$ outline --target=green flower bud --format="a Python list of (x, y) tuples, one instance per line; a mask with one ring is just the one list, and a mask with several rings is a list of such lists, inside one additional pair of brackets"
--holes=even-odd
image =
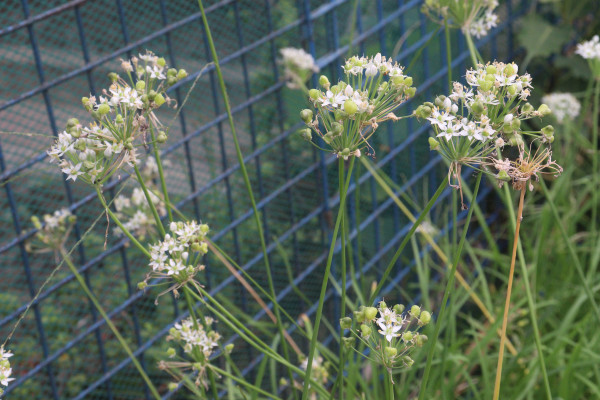
[(343, 130), (343, 125), (337, 122), (333, 122), (331, 125), (331, 132), (336, 136), (338, 136), (342, 134)]
[(411, 331), (407, 331), (402, 334), (402, 340), (406, 343), (411, 342), (413, 339), (413, 334)]
[(37, 216), (33, 216), (32, 215), (31, 220), (33, 224), (36, 229), (41, 229), (41, 223), (38, 217)]
[(505, 124), (502, 126), (502, 130), (505, 134), (509, 135), (513, 133), (513, 131), (512, 124)]
[(154, 90), (150, 90), (150, 92), (148, 94), (148, 98), (150, 101), (154, 101), (155, 98), (157, 94), (158, 93)]
[(99, 115), (103, 116), (109, 113), (110, 111), (110, 107), (108, 104), (104, 103), (98, 106), (97, 111)]
[(516, 131), (519, 131), (521, 126), (521, 120), (517, 118), (514, 118), (511, 123), (511, 128)]
[(158, 58), (156, 63), (161, 67), (164, 67), (166, 64), (166, 62), (164, 58), (163, 57), (159, 57), (161, 58)]
[(312, 141), (312, 133), (311, 129), (307, 128), (297, 131), (303, 139), (307, 141)]
[(176, 382), (169, 382), (168, 385), (168, 390), (171, 391), (175, 391), (177, 389), (178, 385)]
[(80, 124), (77, 118), (71, 118), (67, 121), (66, 128), (67, 130), (71, 128), (75, 127)]
[(208, 224), (201, 224), (199, 227), (200, 232), (202, 235), (206, 235), (209, 231), (209, 227)]
[(348, 114), (347, 114), (343, 111), (340, 109), (335, 109), (334, 112), (334, 118), (336, 121), (340, 121), (344, 120), (348, 118)]
[(137, 283), (137, 286), (139, 290), (143, 290), (148, 286), (146, 282), (144, 281)]
[(410, 87), (411, 85), (412, 87), (413, 82), (413, 78), (409, 76), (406, 76), (404, 79), (404, 83), (405, 85)]
[(320, 96), (321, 92), (319, 90), (315, 89), (310, 89), (309, 92), (309, 97), (313, 100), (317, 100)]
[(418, 118), (425, 119), (429, 117), (432, 113), (432, 108), (427, 105), (421, 105), (420, 104), (414, 112), (414, 113)]
[(497, 70), (495, 66), (493, 65), (488, 65), (486, 68), (486, 73), (489, 74), (496, 74)]
[(234, 348), (234, 344), (233, 343), (229, 343), (231, 344), (226, 345), (224, 349), (227, 354), (231, 354)]
[(169, 77), (176, 77), (177, 73), (177, 70), (174, 68), (169, 68), (167, 71), (166, 76)]
[(313, 114), (312, 110), (308, 109), (304, 109), (300, 112), (300, 116), (303, 121), (307, 124), (311, 123), (313, 118)]
[(79, 138), (81, 134), (80, 130), (76, 128), (71, 128), (73, 129), (66, 131), (70, 134), (75, 138)]
[(415, 305), (413, 305), (410, 310), (409, 312), (412, 317), (417, 318), (418, 318), (421, 312), (421, 310), (419, 306)]
[(144, 105), (144, 106), (148, 106), (149, 102), (149, 96), (147, 94), (143, 94), (140, 98), (142, 101)]
[(363, 338), (369, 338), (372, 332), (371, 328), (367, 325), (366, 324), (362, 324), (360, 327), (361, 331), (361, 334)]
[(496, 79), (494, 75), (492, 74), (486, 74), (484, 78), (485, 81), (494, 83)]
[(422, 311), (419, 320), (419, 324), (423, 326), (423, 325), (427, 325), (431, 320), (431, 313), (427, 311)]
[(340, 325), (341, 329), (351, 329), (352, 325), (352, 319), (348, 317), (345, 317), (340, 319)]
[(480, 87), (482, 91), (486, 92), (491, 90), (494, 84), (495, 83), (485, 80), (484, 82), (483, 80), (480, 86)]
[(541, 129), (541, 133), (548, 138), (553, 136), (554, 134), (554, 129), (552, 125), (548, 125)]
[(539, 108), (538, 107), (538, 111), (542, 117), (549, 115), (552, 113), (551, 109), (545, 104), (541, 104)]
[(509, 176), (506, 170), (501, 170), (497, 175), (497, 177), (499, 180), (507, 182), (510, 181), (511, 178)]
[(385, 356), (390, 359), (395, 357), (396, 356), (398, 352), (397, 348), (393, 347), (385, 347), (384, 352)]
[(108, 76), (112, 83), (113, 83), (117, 82), (119, 78), (117, 74), (113, 72), (110, 72), (108, 75)]
[(172, 86), (176, 84), (177, 82), (177, 78), (172, 76), (168, 76), (167, 79), (167, 84), (168, 86)]
[(434, 138), (433, 137), (429, 137), (428, 140), (430, 146), (430, 150), (433, 151), (435, 151), (439, 149), (440, 145), (438, 141)]
[(183, 79), (187, 77), (189, 75), (185, 69), (179, 69), (177, 73), (176, 77), (178, 81)]
[(380, 300), (379, 307), (380, 309), (384, 309), (387, 308), (387, 304), (382, 300), (381, 302)]
[(168, 138), (165, 132), (163, 131), (159, 131), (159, 132), (156, 139), (158, 143), (162, 143), (161, 144), (166, 142)]
[(330, 88), (330, 84), (329, 80), (325, 75), (321, 75), (319, 79), (319, 84), (324, 88), (327, 90)]
[(353, 348), (356, 340), (354, 336), (350, 336), (352, 337), (343, 337), (342, 340), (344, 347), (348, 349)]
[(364, 312), (365, 320), (367, 321), (371, 321), (375, 319), (377, 315), (378, 311), (377, 308), (373, 307), (365, 307)]
[(422, 347), (428, 340), (428, 338), (426, 335), (418, 334), (415, 339), (415, 343), (418, 347)]
[(401, 76), (395, 76), (393, 77), (392, 78), (392, 83), (397, 86), (399, 86), (405, 84), (406, 82), (405, 78)]
[(404, 356), (402, 359), (403, 364), (408, 367), (410, 367), (414, 364), (414, 360), (412, 360), (412, 358), (408, 356)]
[(169, 358), (171, 358), (175, 356), (176, 354), (176, 350), (173, 348), (170, 347), (168, 348), (166, 353)]
[(480, 115), (485, 111), (485, 107), (483, 103), (481, 101), (477, 100), (472, 104), (471, 111), (476, 115)]
[(515, 67), (512, 65), (514, 64), (509, 64), (505, 66), (504, 71), (503, 71), (505, 76), (511, 76), (515, 74), (516, 72)]
[(344, 102), (343, 107), (344, 111), (349, 115), (353, 115), (358, 111), (358, 107), (356, 103), (353, 100), (349, 99)]
[(95, 164), (93, 162), (89, 161), (84, 161), (83, 164), (84, 170), (90, 170), (94, 168)]
[(519, 134), (515, 134), (511, 136), (508, 141), (509, 145), (514, 146), (523, 146), (524, 144), (524, 142), (522, 136)]
[(330, 131), (323, 136), (323, 139), (326, 144), (331, 144), (334, 139), (334, 137), (332, 133)]
[(435, 97), (434, 104), (438, 107), (444, 107), (444, 101), (446, 100), (446, 96), (442, 95)]
[(361, 324), (366, 321), (365, 320), (364, 310), (357, 310), (359, 311), (354, 311), (354, 317), (357, 323), (361, 323)]
[(515, 96), (517, 92), (517, 86), (515, 85), (510, 85), (507, 90), (509, 95), (511, 96)]
[(347, 156), (348, 158), (350, 154), (350, 150), (349, 148), (344, 148), (341, 152), (341, 154), (346, 160)]
[(534, 107), (529, 103), (527, 103), (522, 106), (521, 111), (522, 114), (526, 114), (526, 115), (531, 113), (534, 111)]
[(145, 81), (141, 80), (138, 80), (135, 85), (136, 89), (136, 90), (140, 91), (144, 91), (146, 86)]
[(157, 107), (159, 107), (165, 103), (165, 100), (162, 94), (161, 95), (160, 93), (155, 96), (154, 103), (155, 103)]
[(410, 98), (415, 96), (416, 92), (416, 87), (410, 87), (406, 89), (405, 94), (406, 96)]
[(393, 308), (394, 312), (395, 312), (399, 315), (403, 313), (405, 309), (405, 306), (402, 304), (396, 304)]

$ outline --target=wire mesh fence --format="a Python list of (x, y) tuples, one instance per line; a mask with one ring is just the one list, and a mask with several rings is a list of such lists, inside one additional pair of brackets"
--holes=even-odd
[[(27, 241), (35, 232), (29, 218), (67, 207), (79, 218), (68, 246), (74, 248), (73, 259), (166, 398), (185, 396), (178, 391), (166, 391), (167, 378), (155, 365), (168, 346), (164, 337), (174, 322), (184, 317), (176, 299), (164, 295), (155, 306), (155, 297), (135, 289), (146, 273), (147, 261), (109, 226), (94, 193), (82, 184), (66, 182), (56, 168), (49, 168), (45, 152), (70, 117), (85, 119), (81, 96), (102, 95), (101, 88), (107, 86), (107, 73), (118, 68), (120, 60), (150, 50), (165, 57), (170, 65), (188, 70), (191, 76), (171, 88), (170, 95), (179, 105), (190, 92), (185, 108), (177, 117), (173, 110), (161, 111), (163, 120), (173, 122), (164, 152), (167, 180), (172, 199), (182, 213), (212, 225), (212, 238), (263, 286), (267, 284), (261, 253), (229, 129), (196, 2), (188, 0), (123, 1), (119, 0), (28, 1), (9, 0), (0, 5), (0, 130), (5, 133), (0, 139), (0, 222), (0, 255), (3, 278), (0, 282), (0, 333), (4, 338), (59, 261), (53, 254), (34, 254), (27, 252)], [(332, 214), (339, 202), (334, 158), (310, 148), (294, 135), (299, 127), (298, 111), (307, 104), (302, 93), (286, 87), (278, 60), (281, 47), (301, 47), (312, 53), (321, 69), (334, 79), (339, 76), (342, 59), (352, 53), (371, 55), (381, 51), (410, 67), (421, 97), (405, 104), (402, 113), (409, 113), (418, 101), (445, 90), (446, 50), (439, 27), (418, 12), (422, 1), (412, 0), (223, 0), (206, 2), (208, 17), (222, 64), (245, 157), (266, 233), (278, 298), (293, 317), (314, 311), (332, 227)], [(58, 398), (137, 399), (146, 396), (143, 383), (69, 272), (62, 268), (38, 297), (12, 340), (11, 349), (21, 357), (13, 362), (18, 379), (6, 390), (9, 399)], [(358, 275), (366, 282), (376, 278), (411, 225), (364, 168), (356, 172), (349, 193), (353, 261)], [(397, 185), (396, 193), (410, 196), (416, 205), (423, 203), (423, 193), (436, 187), (443, 174), (438, 157), (430, 153), (424, 128), (409, 120), (385, 127), (373, 142), (377, 163)], [(203, 284), (228, 306), (243, 309), (249, 319), (265, 320), (265, 315), (218, 260), (207, 257)], [(491, 60), (511, 57), (513, 16), (519, 13), (509, 0), (503, 6), (502, 24), (480, 43)], [(417, 292), (408, 259), (400, 259), (385, 294), (398, 297)], [(232, 337), (237, 346), (233, 357), (251, 374), (261, 356)], [(452, 67), (460, 77), (469, 57), (462, 37), (455, 33)], [(127, 175), (108, 183), (111, 196), (133, 190)], [(329, 290), (326, 312), (335, 319), (336, 291)], [(193, 91), (188, 92), (198, 73), (202, 75)], [(443, 218), (443, 207), (433, 213)]]

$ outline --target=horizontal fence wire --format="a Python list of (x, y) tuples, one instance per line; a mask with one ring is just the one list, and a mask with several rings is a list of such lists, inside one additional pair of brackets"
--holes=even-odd
[[(66, 182), (56, 167), (49, 165), (46, 150), (71, 116), (88, 121), (79, 99), (90, 94), (99, 96), (108, 84), (107, 73), (118, 69), (121, 60), (149, 50), (165, 58), (170, 66), (186, 69), (190, 75), (169, 89), (169, 95), (180, 105), (197, 77), (198, 83), (181, 113), (160, 110), (159, 118), (172, 122), (162, 153), (172, 200), (183, 214), (211, 225), (211, 238), (260, 283), (266, 285), (263, 257), (254, 229), (252, 208), (245, 191), (197, 2), (184, 0), (123, 1), (119, 0), (87, 0), (36, 2), (11, 0), (0, 5), (0, 43), (4, 62), (0, 66), (0, 175), (1, 189), (0, 258), (4, 278), (0, 284), (0, 335), (6, 336), (59, 260), (53, 256), (28, 253), (28, 243), (36, 232), (29, 219), (65, 207), (79, 217), (68, 247), (81, 240), (72, 255), (75, 263), (166, 399), (176, 396), (179, 390), (167, 391), (168, 377), (155, 367), (169, 345), (164, 339), (173, 324), (187, 316), (176, 299), (163, 296), (155, 307), (155, 294), (135, 289), (147, 270), (147, 261), (101, 217), (93, 229), (86, 231), (103, 210), (92, 191), (79, 182)], [(314, 313), (335, 213), (339, 203), (335, 157), (313, 149), (294, 134), (301, 127), (297, 112), (308, 105), (302, 93), (285, 87), (278, 51), (285, 47), (301, 47), (313, 55), (322, 72), (336, 81), (344, 58), (352, 54), (371, 55), (380, 52), (413, 69), (405, 73), (414, 77), (419, 96), (403, 105), (398, 113), (407, 116), (419, 103), (445, 91), (447, 69), (443, 34), (438, 25), (420, 14), (421, 0), (225, 0), (205, 2), (206, 10), (223, 69), (244, 154), (267, 237), (267, 252), (274, 270), (277, 299), (294, 317)], [(62, 271), (41, 291), (8, 347), (16, 354), (13, 361), (16, 380), (6, 389), (6, 398), (150, 399), (147, 388), (69, 272)], [(366, 170), (356, 172), (349, 190), (350, 237), (359, 278), (377, 279), (411, 225)], [(415, 204), (424, 204), (445, 173), (441, 159), (428, 150), (427, 128), (409, 120), (381, 127), (373, 143), (376, 154), (375, 164), (396, 183), (395, 194), (411, 196)], [(213, 296), (219, 296), (257, 321), (266, 321), (265, 312), (252, 303), (238, 282), (209, 255), (202, 281)], [(476, 44), (489, 60), (511, 58), (513, 49), (512, 21), (525, 10), (508, 1), (501, 5), (501, 24)], [(232, 334), (226, 339), (237, 346), (232, 356), (250, 378), (262, 357)], [(455, 79), (461, 79), (469, 62), (465, 42), (459, 32), (452, 32), (452, 68)], [(397, 287), (411, 280), (411, 263), (399, 259), (384, 296), (400, 296)], [(107, 198), (134, 187), (124, 172), (104, 187)], [(431, 213), (448, 230), (444, 219), (448, 209), (448, 189)], [(340, 304), (336, 290), (327, 291), (328, 304)], [(299, 288), (312, 302), (304, 305), (294, 291)], [(291, 265), (292, 281), (288, 279), (282, 252)], [(481, 192), (479, 204), (489, 202), (489, 189)], [(336, 307), (325, 307), (329, 317), (336, 321)], [(301, 341), (293, 326), (288, 332)], [(14, 132), (42, 134), (34, 137)]]

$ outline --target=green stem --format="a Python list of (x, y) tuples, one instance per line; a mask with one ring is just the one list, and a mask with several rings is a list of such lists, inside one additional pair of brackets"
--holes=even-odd
[(388, 395), (387, 399), (390, 400), (394, 400), (395, 395), (394, 392), (394, 384), (391, 382), (393, 382), (392, 373), (391, 371), (388, 371), (389, 377), (389, 379), (387, 383), (388, 389)]
[(466, 33), (465, 35), (469, 51), (474, 68), (476, 68), (478, 63), (478, 60), (482, 58), (481, 57), (474, 43), (470, 34)]
[(598, 134), (600, 93), (600, 79), (596, 79), (594, 95), (593, 111), (594, 119), (593, 117), (592, 148), (593, 179), (592, 194), (593, 197), (592, 212), (591, 231), (592, 245), (595, 238), (597, 238), (597, 223), (598, 201), (598, 197), (599, 183), (598, 179), (599, 175), (598, 166), (599, 159), (598, 140), (599, 132)]
[(209, 370), (213, 370), (219, 374), (227, 377), (250, 389), (267, 397), (277, 400), (281, 400), (280, 398), (256, 386), (249, 383), (245, 380), (241, 379), (230, 373), (226, 371), (215, 366), (211, 365)]
[[(338, 232), (344, 213), (347, 193), (351, 178), (356, 157), (352, 157), (343, 189), (340, 193), (340, 203), (332, 238), (320, 293), (319, 300), (314, 327), (311, 339), (307, 361), (306, 376), (311, 377), (312, 363), (314, 356), (319, 329), (322, 316), (325, 295), (329, 278)], [(304, 382), (302, 400), (306, 400), (308, 398), (309, 390), (309, 379), (307, 378)]]
[(451, 43), (450, 32), (447, 20), (445, 20), (444, 25), (446, 44), (446, 60), (447, 64), (448, 88), (448, 93), (451, 93), (453, 91), (452, 80), (452, 52)]
[(154, 217), (157, 227), (162, 239), (165, 235), (165, 230), (160, 217), (156, 208), (151, 198), (147, 188), (143, 180), (140, 172), (137, 166), (138, 165), (134, 165), (134, 170), (136, 174), (137, 179), (143, 191), (152, 213)]
[(572, 242), (572, 240), (569, 236), (560, 218), (555, 204), (544, 181), (540, 179), (540, 185), (543, 190), (548, 203), (550, 206), (557, 225), (558, 226), (564, 241), (568, 249), (578, 274), (582, 282), (586, 294), (591, 304), (598, 322), (600, 323), (600, 310), (595, 300), (594, 294), (589, 286), (583, 271), (583, 268)]
[(62, 249), (60, 251), (63, 258), (71, 271), (84, 291), (104, 320), (109, 328), (113, 333), (122, 347), (128, 355), (155, 398), (159, 400), (162, 399), (158, 391), (148, 376), (146, 372), (135, 356), (127, 343), (108, 316), (94, 294), (90, 290), (83, 277), (72, 262), (67, 252)]
[[(165, 202), (168, 204), (170, 204), (169, 196), (167, 188), (163, 169), (159, 150), (156, 143), (152, 120), (148, 117), (149, 124), (149, 128), (153, 145), (154, 153), (155, 160), (157, 164), (157, 168), (159, 173), (159, 177), (164, 198)], [(172, 212), (170, 207), (167, 207), (168, 218), (170, 222), (173, 222), (173, 217)]]
[[(346, 309), (346, 282), (347, 278), (346, 273), (346, 230), (345, 226), (346, 220), (345, 208), (340, 210), (342, 217), (340, 225), (341, 227), (341, 278), (342, 282), (341, 295), (341, 303), (340, 318), (344, 318)], [(344, 348), (342, 340), (344, 333), (344, 329), (340, 329), (339, 354), (340, 364), (339, 362), (338, 376), (340, 392), (340, 399), (344, 399), (343, 392), (343, 384), (344, 376), (343, 372), (344, 366)], [(340, 194), (345, 186), (344, 178), (345, 166), (343, 158), (339, 158), (339, 186)], [(335, 392), (332, 392), (332, 398), (334, 398)], [(350, 175), (347, 179), (351, 179)]]
[[(272, 276), (269, 258), (267, 251), (265, 238), (259, 214), (254, 196), (236, 131), (229, 99), (218, 56), (203, 5), (202, 0), (198, 0), (199, 7), (202, 15), (202, 19), (214, 64), (217, 75), (220, 88), (228, 118), (232, 136), (234, 143), (238, 160), (247, 192), (252, 206), (254, 218), (260, 240), (268, 283), (272, 298), (276, 301), (276, 296)], [(277, 326), (280, 336), (284, 337), (283, 331), (284, 331), (278, 306), (273, 308), (277, 321)], [(282, 347), (285, 358), (289, 360), (289, 353), (286, 340), (282, 340)], [(292, 372), (288, 369), (289, 378), (292, 380), (293, 376)]]
[(152, 257), (150, 253), (122, 224), (119, 219), (112, 211), (107, 205), (101, 190), (100, 186), (95, 186), (97, 193), (98, 197), (100, 200), (105, 210), (114, 222), (139, 250), (143, 252), (148, 258)]
[[(429, 348), (426, 365), (421, 385), (421, 389), (419, 395), (419, 400), (424, 399), (427, 391), (427, 385), (431, 369), (432, 362), (436, 344), (441, 327), (446, 307), (451, 289), (453, 287), (455, 275), (462, 250), (467, 234), (474, 207), (470, 205), (464, 228), (453, 262), (441, 305), (441, 309), (437, 319), (434, 334), (429, 343)], [(472, 203), (476, 202), (482, 176), (482, 172), (479, 172), (477, 177), (475, 189), (474, 188)]]
[(427, 215), (431, 209), (446, 187), (448, 182), (447, 176), (440, 185), (435, 193), (417, 219), (414, 223), (410, 230), (403, 240), (383, 274), (378, 285), (371, 295), (367, 304), (368, 305), (372, 305), (375, 299), (384, 285), (386, 280), (391, 272), (403, 250), (418, 227)]

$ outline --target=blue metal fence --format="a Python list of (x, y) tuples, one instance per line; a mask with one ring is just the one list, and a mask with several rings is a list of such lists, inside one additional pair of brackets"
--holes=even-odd
[[(288, 46), (304, 48), (315, 56), (322, 71), (336, 80), (341, 62), (349, 53), (394, 55), (404, 66), (415, 60), (411, 72), (421, 96), (403, 106), (401, 113), (409, 113), (417, 102), (445, 91), (445, 50), (439, 27), (422, 17), (419, 0), (383, 0), (361, 1), (341, 0), (207, 0), (208, 19), (214, 32), (248, 166), (267, 236), (268, 253), (273, 259), (278, 298), (296, 316), (305, 311), (310, 316), (316, 307), (302, 304), (294, 289), (299, 287), (311, 300), (316, 298), (331, 231), (331, 215), (339, 204), (334, 158), (312, 149), (293, 135), (299, 126), (297, 114), (305, 103), (302, 94), (286, 88), (277, 63), (278, 49)], [(155, 1), (87, 0), (34, 2), (11, 0), (0, 5), (0, 50), (0, 130), (4, 132), (34, 132), (57, 136), (70, 116), (86, 119), (78, 104), (80, 96), (100, 94), (107, 81), (106, 72), (117, 69), (120, 60), (149, 49), (164, 56), (170, 65), (189, 70), (190, 76), (173, 87), (170, 94), (180, 104), (203, 67), (211, 61), (196, 2), (187, 0)], [(94, 193), (80, 183), (68, 183), (48, 164), (45, 152), (53, 139), (22, 135), (3, 135), (0, 139), (0, 180), (2, 184), (0, 224), (0, 333), (4, 338), (57, 263), (51, 258), (27, 253), (25, 242), (35, 234), (28, 218), (66, 206), (79, 217), (70, 246), (78, 242), (72, 257), (91, 286), (167, 398), (179, 392), (166, 392), (167, 378), (154, 367), (166, 348), (164, 338), (173, 322), (185, 316), (174, 299), (162, 299), (159, 307), (154, 306), (154, 297), (134, 289), (147, 270), (146, 261), (122, 239), (111, 237), (104, 248), (106, 223)], [(8, 347), (16, 353), (13, 363), (17, 379), (7, 389), (8, 398), (150, 398), (129, 359), (122, 353), (70, 274), (61, 270), (43, 290)], [(174, 121), (164, 150), (169, 188), (181, 212), (212, 225), (212, 238), (261, 283), (265, 283), (260, 246), (253, 234), (252, 210), (244, 192), (213, 67), (208, 67), (186, 106)], [(376, 276), (411, 226), (388, 197), (382, 195), (371, 176), (361, 170), (355, 174), (349, 200), (354, 260), (359, 276)], [(374, 143), (378, 164), (400, 187), (398, 193), (414, 192), (417, 203), (423, 200), (418, 194), (436, 187), (441, 171), (439, 158), (428, 151), (426, 129), (409, 120), (382, 128)], [(208, 257), (204, 284), (214, 294), (221, 293), (258, 321), (265, 316), (238, 287), (234, 278)], [(502, 5), (502, 25), (481, 42), (489, 59), (511, 58), (513, 9), (510, 0)], [(461, 35), (453, 33), (453, 69), (456, 77), (462, 75), (468, 58)], [(236, 358), (250, 375), (261, 356), (236, 341)], [(398, 297), (397, 285), (409, 279), (411, 264), (400, 261), (386, 292)], [(288, 279), (281, 248), (292, 266), (293, 283)], [(113, 195), (122, 188), (126, 179), (107, 184)], [(335, 303), (336, 293), (331, 289), (326, 296)], [(173, 118), (173, 113), (163, 114), (164, 121)], [(335, 316), (335, 306), (325, 311)], [(442, 205), (433, 214), (443, 213)]]

